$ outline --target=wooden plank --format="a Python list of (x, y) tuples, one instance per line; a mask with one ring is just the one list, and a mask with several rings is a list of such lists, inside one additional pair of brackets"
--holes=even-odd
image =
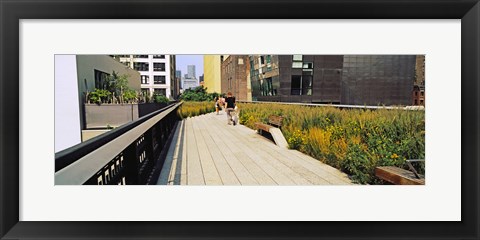
[[(272, 154), (277, 157), (282, 156), (286, 156), (290, 161), (294, 161), (324, 179), (328, 182), (332, 184), (340, 184), (338, 185), (352, 184), (351, 180), (350, 180), (346, 174), (340, 171), (309, 156), (299, 152), (295, 150), (282, 149), (273, 144), (269, 141), (265, 140), (262, 138), (256, 138), (257, 134), (253, 134), (252, 130), (246, 127), (242, 126), (244, 128), (237, 128), (242, 131), (242, 135), (251, 141), (255, 141), (256, 144), (260, 144), (257, 142), (264, 142), (267, 144), (263, 145), (269, 149), (264, 149), (268, 154)], [(275, 150), (277, 153), (270, 152)]]
[(205, 181), (204, 179), (203, 172), (198, 151), (198, 148), (194, 134), (193, 127), (193, 122), (192, 118), (187, 118), (186, 123), (188, 130), (186, 133), (187, 143), (186, 147), (187, 149), (187, 173), (188, 185), (205, 185)]
[(258, 129), (259, 129), (269, 132), (269, 129), (272, 127), (268, 125), (263, 123), (257, 122), (259, 123), (255, 123), (255, 127)]
[(385, 166), (381, 167), (376, 167), (375, 170), (375, 175), (381, 179), (382, 179), (391, 183), (399, 185), (423, 185), (425, 184), (425, 180), (424, 178), (420, 179), (416, 178), (414, 174), (412, 172), (397, 167), (391, 166)]
[[(212, 139), (218, 147), (220, 151), (224, 158), (227, 162), (230, 167), (235, 174), (241, 185), (258, 185), (258, 183), (248, 170), (243, 165), (236, 157), (231, 150), (227, 148), (225, 143), (222, 138), (220, 138), (221, 133), (219, 131), (216, 127), (212, 127), (212, 131), (210, 133)], [(226, 124), (223, 120), (222, 123)]]
[[(268, 142), (262, 138), (263, 142), (252, 142), (250, 138), (246, 138), (242, 137), (240, 141), (235, 143), (235, 146), (238, 146), (242, 152), (246, 153), (256, 164), (266, 172), (278, 183), (282, 183), (288, 185), (292, 185), (291, 183), (302, 185), (310, 185), (313, 183), (310, 182), (301, 175), (291, 169), (276, 158), (269, 154), (264, 151), (265, 147), (263, 144), (271, 144), (268, 140)], [(226, 128), (225, 134), (228, 139), (237, 138), (241, 137), (238, 133), (239, 129), (245, 126), (237, 126), (233, 128)], [(252, 135), (256, 137), (256, 134)]]
[[(276, 185), (275, 181), (264, 171), (260, 168), (242, 151), (238, 147), (239, 144), (241, 144), (235, 136), (227, 137), (224, 132), (229, 128), (236, 128), (230, 125), (217, 124), (218, 127), (211, 129), (217, 132), (217, 136), (223, 141), (225, 148), (229, 149), (233, 154), (241, 163), (248, 171), (260, 185)], [(219, 129), (222, 129), (222, 134), (218, 133)]]
[(203, 124), (205, 122), (199, 120), (199, 124), (204, 125), (205, 129), (206, 130), (201, 132), (204, 140), (206, 143), (212, 158), (217, 168), (219, 174), (224, 185), (240, 185), (240, 182), (226, 160), (222, 154), (220, 149), (213, 139), (212, 132), (212, 127), (216, 126), (211, 124)]
[(201, 120), (201, 116), (193, 118), (193, 130), (197, 146), (203, 173), (206, 185), (223, 185), (222, 180), (218, 172), (206, 142), (203, 136), (202, 132), (204, 132), (205, 128), (200, 122)]

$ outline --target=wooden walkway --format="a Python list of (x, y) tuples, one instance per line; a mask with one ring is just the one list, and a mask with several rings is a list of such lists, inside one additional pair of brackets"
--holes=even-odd
[(258, 134), (253, 130), (241, 125), (227, 125), (226, 113), (222, 112), (219, 116), (213, 113), (186, 119), (180, 122), (176, 130), (157, 184), (162, 185), (280, 185), (284, 186), (297, 185), (343, 185), (352, 184), (347, 175), (334, 168), (322, 163), (315, 159), (295, 150), (282, 149), (269, 140)]

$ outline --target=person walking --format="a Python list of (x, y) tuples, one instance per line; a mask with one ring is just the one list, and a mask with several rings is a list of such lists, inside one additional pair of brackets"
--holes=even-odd
[(233, 97), (231, 92), (228, 92), (227, 94), (227, 98), (225, 100), (225, 106), (227, 114), (227, 124), (230, 125), (232, 121), (232, 117), (231, 113), (234, 111), (235, 105), (235, 97)]
[(219, 104), (220, 100), (219, 97), (215, 97), (214, 102), (215, 100), (215, 107), (216, 115), (219, 115)]

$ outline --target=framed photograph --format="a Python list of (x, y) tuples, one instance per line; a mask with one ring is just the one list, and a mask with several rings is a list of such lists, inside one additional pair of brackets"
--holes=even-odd
[[(183, 239), (187, 238), (256, 239), (272, 238), (369, 239), (479, 239), (479, 182), (478, 129), (480, 45), (480, 4), (478, 0), (460, 1), (431, 0), (416, 2), (390, 0), (380, 1), (273, 1), (204, 1), (107, 1), (62, 0), (16, 1), (0, 0), (1, 23), (0, 140), (0, 239), (48, 239), (52, 238), (93, 239), (105, 238), (124, 239)], [(59, 102), (56, 77), (70, 69), (88, 68), (90, 63), (114, 61), (118, 70), (138, 78), (137, 88), (150, 80), (165, 85), (165, 76), (140, 74), (147, 66), (133, 61), (134, 57), (152, 59), (152, 71), (165, 71), (170, 65), (165, 57), (185, 55), (232, 60), (237, 64), (267, 62), (276, 65), (287, 62), (288, 70), (300, 74), (288, 76), (288, 87), (275, 86), (280, 74), (267, 77), (270, 65), (248, 70), (261, 85), (252, 88), (254, 97), (264, 102), (283, 91), (288, 99), (319, 101), (312, 92), (321, 91), (334, 97), (328, 85), (312, 86), (318, 66), (343, 64), (341, 70), (329, 72), (322, 68), (322, 76), (333, 78), (342, 72), (343, 84), (358, 86), (357, 80), (366, 76), (372, 79), (391, 79), (399, 82), (413, 80), (413, 76), (401, 78), (393, 72), (424, 62), (422, 88), (418, 87), (418, 96), (428, 89), (428, 98), (415, 98), (418, 104), (424, 104), (423, 144), (426, 163), (423, 174), (420, 186), (379, 185), (358, 175), (353, 182), (365, 184), (357, 186), (318, 186), (293, 186), (287, 181), (276, 186), (139, 186), (150, 179), (146, 176), (129, 186), (115, 186), (126, 182), (118, 174), (123, 158), (114, 158), (106, 170), (88, 178), (75, 176), (69, 171), (53, 174), (71, 163), (58, 161), (57, 146), (68, 144), (57, 137), (63, 122), (54, 115)], [(363, 91), (361, 87), (352, 88), (367, 99), (375, 89), (393, 99), (399, 98), (401, 91), (384, 89), (382, 83), (373, 81)], [(96, 69), (93, 84), (102, 84), (110, 75)], [(391, 67), (378, 70), (362, 67), (378, 60)], [(142, 122), (115, 130), (118, 135), (149, 121), (147, 117)], [(222, 141), (235, 137), (234, 131), (222, 135), (220, 130), (212, 129)], [(169, 89), (146, 89), (151, 93), (169, 96)], [(87, 98), (92, 101), (125, 101), (120, 97), (104, 99)], [(113, 186), (85, 186), (86, 182), (98, 185), (115, 181)], [(160, 130), (175, 132), (169, 124), (163, 124)], [(267, 119), (273, 124), (283, 120), (276, 116)], [(161, 142), (168, 144), (173, 140), (162, 135)], [(78, 100), (78, 96), (65, 92), (64, 96)], [(388, 155), (393, 161), (399, 156), (389, 151)], [(121, 64), (131, 61), (131, 69)], [(126, 86), (119, 88), (123, 98)], [(270, 151), (279, 160), (281, 154)], [(353, 180), (342, 175), (344, 182)], [(308, 131), (297, 136), (300, 140)], [(188, 74), (196, 71), (189, 67)], [(235, 124), (236, 110), (232, 113)], [(219, 154), (229, 154), (219, 149)]]

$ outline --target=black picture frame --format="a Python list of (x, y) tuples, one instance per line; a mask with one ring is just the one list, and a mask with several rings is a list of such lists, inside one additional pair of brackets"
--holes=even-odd
[[(340, 0), (336, 1), (328, 0), (260, 0), (256, 1), (242, 0), (145, 0), (141, 1), (127, 0), (112, 1), (108, 0), (91, 1), (87, 0), (0, 0), (1, 32), (0, 51), (1, 55), (0, 108), (0, 238), (5, 239), (65, 239), (172, 239), (209, 238), (226, 239), (275, 239), (279, 238), (296, 239), (306, 238), (325, 239), (480, 239), (479, 218), (479, 153), (477, 149), (479, 141), (479, 113), (480, 5), (477, 0), (424, 0), (420, 1), (398, 0), (360, 0), (356, 1)], [(185, 18), (234, 19), (238, 18), (261, 19), (461, 19), (461, 122), (462, 126), (461, 137), (461, 179), (462, 185), (461, 211), (462, 221), (458, 222), (94, 222), (19, 222), (19, 90), (19, 68), (19, 19), (155, 19), (157, 18), (181, 19)]]

